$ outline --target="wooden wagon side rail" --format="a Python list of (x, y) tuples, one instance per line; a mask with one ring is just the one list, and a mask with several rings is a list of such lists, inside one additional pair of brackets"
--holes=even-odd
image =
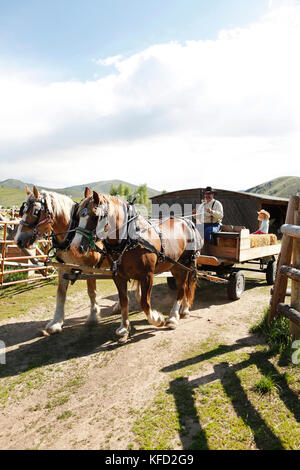
[[(271, 321), (279, 315), (284, 316), (290, 320), (290, 329), (291, 333), (294, 338), (300, 338), (300, 197), (296, 196), (291, 196), (289, 203), (285, 224), (280, 228), (283, 234), (282, 247), (278, 262), (277, 273), (271, 301), (271, 305), (269, 315), (269, 321)], [(292, 280), (291, 293), (291, 306), (285, 304), (284, 301), (287, 294), (287, 283), (289, 279)]]

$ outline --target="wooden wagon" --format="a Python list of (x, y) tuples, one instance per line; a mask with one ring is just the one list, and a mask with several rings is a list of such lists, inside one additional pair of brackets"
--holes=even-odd
[[(266, 275), (266, 279), (268, 286), (274, 284), (276, 273), (276, 257), (280, 252), (281, 245), (277, 241), (276, 236), (272, 234), (264, 235), (250, 235), (249, 230), (244, 227), (238, 226), (223, 226), (221, 231), (215, 234), (213, 243), (205, 243), (200, 256), (197, 260), (198, 274), (198, 278), (208, 280), (213, 282), (226, 284), (229, 299), (236, 300), (240, 298), (245, 288), (245, 277), (243, 271), (237, 265), (251, 263), (252, 267), (243, 267), (244, 271), (264, 272)], [(168, 277), (167, 281), (170, 288), (175, 289), (176, 283), (174, 277)], [(257, 268), (252, 266), (257, 264)]]
[[(220, 284), (225, 284), (227, 287), (228, 297), (232, 300), (236, 300), (240, 298), (245, 288), (245, 277), (240, 267), (235, 266), (248, 263), (257, 264), (260, 268), (246, 267), (242, 270), (264, 272), (266, 275), (266, 280), (269, 285), (273, 285), (276, 274), (276, 255), (279, 254), (281, 245), (277, 243), (277, 238), (273, 235), (266, 235), (261, 237), (275, 237), (273, 240), (275, 243), (258, 247), (251, 247), (251, 237), (260, 237), (259, 235), (250, 235), (249, 231), (243, 227), (239, 227), (223, 226), (222, 231), (214, 235), (214, 244), (206, 243), (201, 251), (201, 255), (197, 259), (197, 278)], [(113, 279), (113, 274), (111, 270), (107, 269), (101, 269), (85, 266), (56, 263), (47, 263), (47, 266), (58, 267), (67, 271), (63, 276), (72, 282), (79, 280), (85, 280), (89, 278), (102, 279)], [(158, 277), (166, 277), (168, 285), (171, 289), (176, 289), (176, 282), (170, 272), (166, 272), (158, 275)], [(267, 238), (262, 238), (261, 240), (267, 241)]]

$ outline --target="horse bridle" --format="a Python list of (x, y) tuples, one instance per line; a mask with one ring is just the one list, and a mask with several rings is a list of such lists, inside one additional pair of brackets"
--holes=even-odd
[[(88, 230), (81, 227), (77, 227), (76, 230), (76, 234), (77, 232), (81, 235), (88, 240), (90, 245), (92, 249), (98, 251), (95, 242), (97, 238), (96, 233), (96, 229), (98, 221), (99, 220), (105, 219), (105, 223), (104, 230), (102, 231), (106, 232), (108, 229), (108, 208), (107, 204), (101, 204), (103, 205), (98, 205), (96, 209), (96, 214), (97, 220), (95, 228), (92, 230)], [(88, 214), (88, 210), (87, 207), (84, 207), (79, 213), (79, 219), (80, 217), (84, 217)]]
[[(43, 224), (50, 221), (51, 223), (52, 219), (48, 208), (46, 202), (44, 198), (35, 201), (33, 202), (36, 203), (40, 203), (41, 205), (40, 209), (35, 209), (31, 215), (36, 218), (34, 222), (30, 223), (24, 221), (23, 219), (20, 221), (20, 225), (33, 229), (33, 234), (32, 239), (34, 242), (38, 234), (38, 227)], [(27, 201), (26, 201), (22, 203), (19, 213), (19, 214), (22, 218), (25, 212), (26, 214), (30, 206)], [(41, 220), (40, 219), (43, 212), (47, 214), (45, 218)]]

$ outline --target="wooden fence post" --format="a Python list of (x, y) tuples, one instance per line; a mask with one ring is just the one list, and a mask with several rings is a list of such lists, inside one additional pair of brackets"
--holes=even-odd
[[(291, 307), (300, 312), (300, 282), (292, 279), (291, 300)], [(293, 238), (293, 267), (300, 269), (300, 239), (296, 238)], [(290, 322), (290, 331), (294, 339), (300, 339), (300, 327), (291, 321)], [(294, 221), (294, 225), (300, 225), (300, 204), (298, 204), (298, 211), (295, 212)]]
[[(280, 267), (283, 265), (290, 265), (291, 261), (293, 246), (293, 240), (289, 235), (284, 234), (282, 240), (281, 247), (281, 251), (278, 259), (277, 268), (277, 273), (272, 296), (270, 309), (268, 318), (269, 322), (278, 316), (277, 308), (278, 304), (284, 302), (286, 293), (287, 287), (288, 278), (284, 274), (280, 273)], [(295, 212), (299, 207), (300, 198), (297, 196), (291, 196), (288, 207), (285, 223), (288, 224), (294, 224)]]

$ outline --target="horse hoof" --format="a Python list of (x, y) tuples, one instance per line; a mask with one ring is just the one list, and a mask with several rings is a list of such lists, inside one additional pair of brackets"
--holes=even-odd
[(180, 318), (186, 318), (190, 317), (190, 312), (188, 311), (184, 311), (186, 312), (181, 312), (180, 314)]
[(38, 330), (39, 335), (42, 336), (50, 336), (50, 332), (49, 334), (45, 329), (42, 329)]
[(176, 329), (178, 325), (178, 321), (174, 319), (168, 319), (166, 323), (166, 327), (168, 327), (170, 329), (174, 330)]
[(129, 336), (129, 332), (128, 334), (121, 337), (119, 337), (117, 338), (117, 342), (120, 344), (125, 344), (128, 340)]
[(59, 334), (57, 333), (62, 333), (62, 325), (58, 324), (53, 324), (55, 325), (46, 326), (45, 331), (49, 334), (47, 335)]

